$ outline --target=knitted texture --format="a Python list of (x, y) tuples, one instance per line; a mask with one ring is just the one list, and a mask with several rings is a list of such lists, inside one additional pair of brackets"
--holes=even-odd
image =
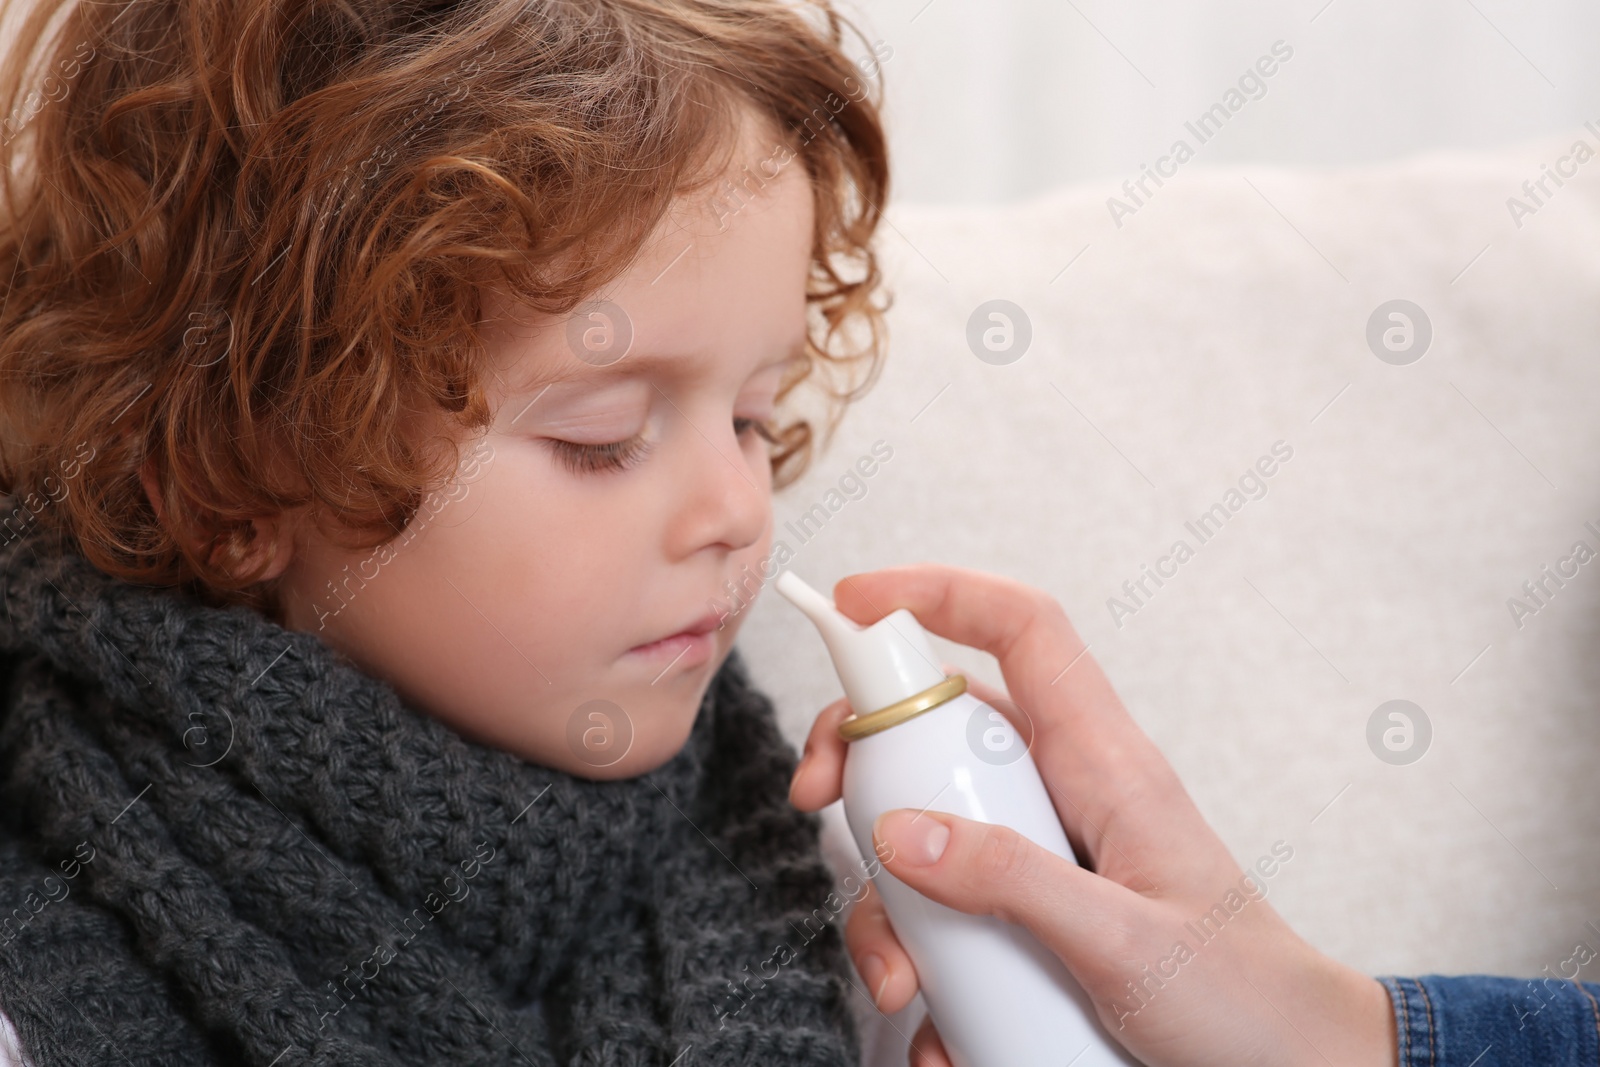
[(818, 847), (818, 821), (786, 803), (795, 758), (735, 651), (714, 678), (685, 747), (661, 768), (633, 779), (595, 783), (463, 739), (310, 633), (288, 631), (248, 608), (213, 609), (179, 593), (116, 581), (70, 551), (30, 534), (0, 549), (0, 1001), (36, 1067), (61, 1064), (588, 1065), (855, 1064), (857, 1056), (841, 937), (824, 905), (833, 888)]

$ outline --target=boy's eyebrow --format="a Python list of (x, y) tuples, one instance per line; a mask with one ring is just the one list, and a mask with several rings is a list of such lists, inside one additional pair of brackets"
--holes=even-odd
[[(691, 358), (685, 354), (658, 354), (627, 356), (612, 365), (594, 367), (588, 370), (576, 365), (576, 358), (571, 362), (563, 361), (560, 368), (537, 374), (517, 387), (517, 394), (539, 393), (551, 386), (592, 377), (597, 384), (608, 384), (613, 381), (629, 378), (670, 365), (682, 363)], [(806, 360), (806, 337), (800, 337), (784, 353), (760, 364), (755, 368), (755, 372)]]

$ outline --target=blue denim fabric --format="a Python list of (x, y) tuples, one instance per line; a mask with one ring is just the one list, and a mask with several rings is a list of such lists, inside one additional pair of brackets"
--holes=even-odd
[(1378, 978), (1389, 992), (1396, 1019), (1400, 1067), (1594, 1067), (1600, 1063), (1600, 985), (1546, 977), (1523, 979), (1474, 975), (1450, 977)]

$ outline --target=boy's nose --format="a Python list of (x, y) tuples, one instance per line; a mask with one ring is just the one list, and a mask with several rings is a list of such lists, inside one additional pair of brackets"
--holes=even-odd
[(771, 518), (770, 481), (767, 471), (753, 465), (731, 428), (721, 434), (695, 434), (701, 447), (689, 449), (677, 499), (677, 553), (685, 556), (710, 545), (737, 551), (758, 541)]

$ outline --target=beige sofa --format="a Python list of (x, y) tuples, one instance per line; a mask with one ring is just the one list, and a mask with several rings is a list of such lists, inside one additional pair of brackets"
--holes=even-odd
[[(1068, 189), (1006, 208), (893, 208), (883, 245), (896, 298), (887, 370), (804, 480), (777, 499), (777, 533), (794, 551), (793, 570), (823, 590), (846, 573), (929, 559), (1005, 573), (1050, 591), (1064, 605), (1126, 701), (1242, 862), (1284, 838), (1296, 851), (1270, 892), (1273, 903), (1314, 944), (1369, 973), (1479, 972), (1533, 974), (1600, 940), (1600, 819), (1593, 786), (1600, 752), (1600, 569), (1575, 544), (1600, 553), (1600, 168), (1573, 145), (1600, 152), (1600, 135), (1585, 128), (1487, 155), (1438, 154), (1343, 171), (1185, 168), (1134, 202), (1112, 182)], [(740, 643), (798, 745), (816, 711), (840, 693), (820, 642), (796, 612), (769, 590), (753, 609)], [(969, 346), (969, 316), (993, 298), (1020, 306), (1033, 334), (1022, 355)], [(898, 1063), (921, 1006), (883, 1022), (860, 1000), (871, 1062)], [(948, 659), (999, 685), (993, 659), (935, 640)], [(836, 804), (826, 823), (837, 863), (854, 856)], [(867, 479), (848, 476), (877, 441), (893, 451)], [(1396, 299), (1419, 307), (1432, 330), (1423, 352), (1421, 316), (1389, 317)], [(1397, 699), (1422, 710), (1397, 720), (1379, 707)]]

